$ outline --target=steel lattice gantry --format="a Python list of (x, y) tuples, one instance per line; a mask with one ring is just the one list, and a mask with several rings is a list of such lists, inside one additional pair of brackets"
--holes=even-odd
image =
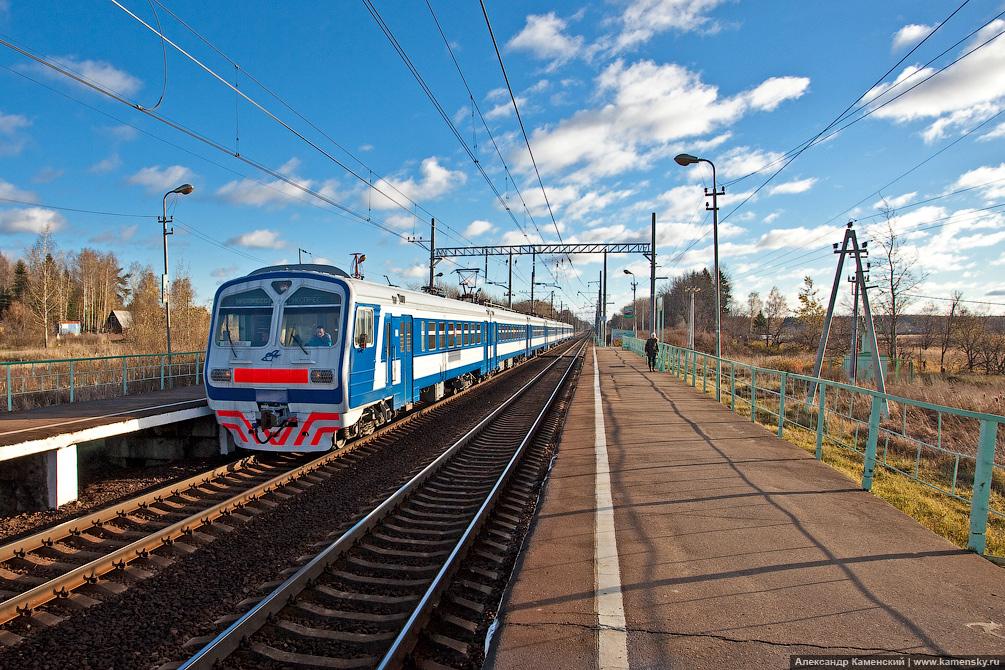
[(437, 258), (483, 256), (488, 255), (546, 255), (600, 253), (625, 253), (650, 255), (651, 243), (629, 242), (631, 243), (594, 243), (572, 244), (552, 244), (500, 245), (436, 248), (434, 254)]

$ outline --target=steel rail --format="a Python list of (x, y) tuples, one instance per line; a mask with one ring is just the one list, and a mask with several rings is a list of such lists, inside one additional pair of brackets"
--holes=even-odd
[[(585, 342), (572, 358), (572, 362), (565, 371), (524, 437), (467, 527), (399, 633), (376, 668), (382, 670), (400, 667), (406, 656), (411, 650), (417, 638), (450, 581), (459, 568), (459, 563), (466, 555), (482, 526), (517, 467), (527, 447), (536, 436), (541, 425), (546, 418), (575, 366), (576, 361), (586, 347)], [(563, 357), (556, 357), (555, 365)]]
[(23, 558), (26, 554), (44, 547), (49, 547), (69, 536), (75, 536), (92, 527), (102, 525), (106, 522), (115, 520), (166, 498), (176, 496), (225, 476), (248, 472), (248, 468), (260, 463), (258, 455), (251, 455), (236, 461), (192, 476), (111, 506), (74, 518), (31, 535), (20, 538), (0, 547), (0, 564), (15, 558)]
[[(190, 535), (193, 531), (237, 510), (273, 490), (298, 480), (352, 451), (369, 444), (391, 431), (399, 429), (416, 419), (443, 408), (477, 388), (485, 388), (479, 385), (411, 413), (341, 448), (325, 453), (313, 460), (268, 480), (170, 525), (22, 593), (15, 595), (0, 603), (0, 626), (22, 615), (29, 615), (36, 609), (55, 599), (68, 597), (70, 592), (86, 584), (95, 584), (104, 575), (127, 566), (131, 562), (146, 557), (150, 551), (171, 543), (183, 536)], [(521, 368), (522, 363), (494, 376), (498, 378)], [(186, 482), (208, 476), (216, 470), (189, 478)], [(77, 518), (54, 528), (81, 523)], [(32, 536), (51, 535), (52, 528)], [(182, 483), (177, 483), (167, 488), (176, 489)], [(48, 546), (44, 537), (41, 546)]]
[(371, 529), (383, 520), (409, 495), (432, 476), (455, 455), (501, 415), (551, 370), (562, 358), (557, 356), (554, 360), (440, 455), (337, 539), (325, 548), (182, 664), (177, 670), (206, 670), (235, 651), (244, 641), (277, 614), (296, 596), (322, 575), (328, 567), (346, 553)]

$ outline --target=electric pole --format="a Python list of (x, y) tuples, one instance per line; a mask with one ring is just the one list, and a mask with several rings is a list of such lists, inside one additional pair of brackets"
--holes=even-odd
[(431, 294), (434, 292), (436, 259), (435, 254), (435, 235), (436, 231), (435, 222), (435, 218), (431, 218), (430, 229), (430, 238), (429, 249), (430, 253), (429, 260), (429, 291)]

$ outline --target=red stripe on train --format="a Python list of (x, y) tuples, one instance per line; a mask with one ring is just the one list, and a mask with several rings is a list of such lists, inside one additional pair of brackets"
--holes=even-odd
[(295, 369), (255, 368), (235, 368), (233, 372), (234, 382), (239, 383), (308, 384), (309, 380), (309, 370), (305, 368)]

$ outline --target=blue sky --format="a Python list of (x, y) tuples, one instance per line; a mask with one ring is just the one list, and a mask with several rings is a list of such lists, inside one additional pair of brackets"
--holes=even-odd
[[(407, 239), (426, 235), (430, 214), (442, 223), (439, 246), (527, 242), (361, 3), (294, 2), (165, 0), (164, 5), (245, 70), (235, 78), (240, 89), (364, 178), (356, 178), (169, 46), (165, 97), (155, 111), (325, 197), (321, 200), (130, 108), (47, 70), (10, 49), (0, 49), (0, 199), (0, 250), (17, 256), (45, 224), (67, 251), (89, 245), (158, 268), (160, 196), (186, 180), (197, 192), (176, 202), (171, 265), (186, 267), (204, 301), (221, 281), (268, 263), (296, 260), (298, 247), (311, 251), (314, 259), (348, 267), (352, 251), (366, 252), (368, 279), (421, 283), (428, 253)], [(711, 264), (711, 234), (701, 189), (711, 181), (706, 165), (681, 169), (671, 158), (683, 150), (714, 160), (728, 193), (721, 203), (723, 217), (770, 175), (771, 169), (732, 184), (820, 131), (957, 7), (959, 2), (752, 2), (717, 0), (614, 0), (592, 3), (488, 2), (487, 6), (564, 241), (648, 241), (649, 212), (657, 212), (661, 274), (673, 274)], [(881, 192), (897, 210), (894, 223), (927, 279), (916, 294), (942, 297), (959, 288), (970, 299), (1005, 303), (1005, 218), (995, 206), (1005, 195), (1005, 102), (1005, 43), (1002, 36), (863, 120), (808, 150), (720, 225), (721, 258), (740, 296), (779, 285), (792, 304), (803, 274), (829, 286), (835, 261), (828, 250), (850, 216), (868, 239), (882, 187), (942, 149), (936, 157)], [(425, 4), (377, 2), (377, 8), (532, 241), (558, 239), (521, 139), (479, 5), (429, 0), (530, 210), (525, 213), (479, 120), (472, 127), (472, 105)], [(0, 0), (0, 36), (149, 108), (157, 102), (164, 80), (160, 39), (110, 1)], [(1001, 2), (971, 0), (870, 93), (873, 108), (931, 73), (914, 71), (948, 48), (930, 67), (937, 69), (1005, 30), (1000, 18), (964, 40), (1005, 8)], [(161, 9), (160, 20), (166, 36), (233, 84), (235, 67)], [(568, 302), (577, 302), (600, 268), (600, 257), (581, 256), (552, 270)], [(619, 306), (631, 296), (624, 268), (647, 273), (643, 258), (611, 258), (611, 297)], [(147, 1), (119, 0), (147, 22), (153, 17)], [(517, 264), (518, 290), (528, 290), (529, 258)], [(331, 201), (378, 222), (395, 235), (337, 210)], [(52, 207), (98, 210), (148, 218), (85, 214)], [(491, 260), (490, 280), (505, 279), (505, 264)], [(254, 84), (248, 74), (274, 89), (281, 102)], [(550, 271), (539, 268), (540, 281), (553, 281)], [(288, 103), (323, 135), (281, 103)]]

